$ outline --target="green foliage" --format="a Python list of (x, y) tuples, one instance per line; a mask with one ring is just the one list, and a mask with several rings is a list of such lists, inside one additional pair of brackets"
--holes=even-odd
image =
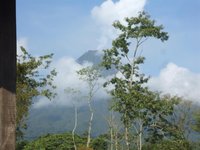
[(192, 131), (192, 127), (191, 127), (194, 121), (194, 117), (191, 115), (193, 114), (195, 110), (194, 108), (195, 108), (192, 103), (192, 101), (186, 100), (183, 98), (181, 98), (180, 101), (181, 102), (177, 105), (176, 106), (174, 110), (173, 115), (170, 116), (171, 123), (174, 125), (175, 129), (173, 133), (177, 136), (173, 137), (180, 140), (189, 140), (189, 137)]
[(83, 145), (82, 145), (78, 147), (78, 150), (93, 150), (93, 148), (90, 148), (89, 146), (89, 148)]
[(146, 135), (145, 139), (147, 142), (154, 143), (159, 143), (162, 139), (176, 136), (175, 132), (177, 128), (172, 124), (170, 119), (168, 118), (173, 114), (174, 110), (174, 106), (178, 104), (180, 102), (180, 98), (178, 97), (171, 97), (170, 95), (166, 95), (160, 96), (160, 94), (158, 93), (153, 93), (152, 91), (152, 96), (148, 97), (150, 98), (148, 102), (147, 100), (146, 108), (143, 108), (142, 113), (139, 113), (143, 116), (139, 116), (140, 118), (143, 122), (143, 127)]
[(156, 144), (147, 144), (143, 146), (143, 150), (150, 150), (148, 149), (155, 150), (191, 150), (193, 149), (189, 142), (187, 141), (171, 140), (164, 140)]
[[(173, 107), (176, 102), (172, 100), (162, 100), (158, 93), (151, 92), (145, 85), (148, 81), (149, 78), (142, 74), (139, 69), (140, 65), (144, 63), (144, 57), (138, 54), (140, 50), (140, 46), (149, 38), (159, 39), (162, 41), (166, 41), (168, 38), (168, 34), (163, 31), (163, 25), (158, 25), (160, 26), (155, 25), (155, 21), (150, 19), (150, 16), (143, 12), (137, 17), (127, 18), (125, 20), (127, 25), (122, 24), (118, 21), (114, 22), (113, 26), (120, 31), (120, 33), (117, 38), (113, 40), (111, 49), (104, 50), (104, 53), (102, 65), (107, 69), (111, 69), (113, 66), (119, 72), (121, 76), (115, 76), (109, 81), (104, 84), (105, 87), (110, 84), (115, 87), (109, 92), (113, 97), (113, 104), (112, 109), (120, 113), (122, 122), (123, 122), (126, 129), (126, 142), (128, 147), (128, 130), (133, 124), (135, 131), (135, 137), (140, 136), (140, 144), (142, 140), (141, 137), (145, 129), (153, 134), (156, 139), (161, 139), (164, 137), (162, 129), (159, 125), (163, 125), (167, 122), (166, 116), (170, 115), (173, 111)], [(157, 132), (162, 130), (162, 133)]]
[(193, 150), (199, 150), (200, 148), (200, 142), (191, 142), (190, 145), (192, 149)]
[(24, 148), (28, 143), (28, 141), (18, 141), (20, 142), (16, 142), (16, 150), (23, 150)]
[(88, 83), (89, 87), (93, 88), (97, 85), (97, 81), (99, 78), (101, 76), (97, 67), (89, 66), (84, 68), (83, 68), (78, 71), (77, 72), (78, 76), (79, 74), (80, 79)]
[[(74, 150), (72, 137), (71, 133), (65, 133), (63, 134), (49, 134), (45, 136), (39, 137), (39, 138), (35, 140), (30, 142), (26, 141), (24, 141), (17, 143), (17, 145), (16, 150), (44, 150)], [(198, 150), (200, 147), (200, 143), (194, 142), (189, 142), (185, 140), (163, 140), (156, 143), (151, 143), (147, 142), (147, 143), (143, 145), (143, 150), (170, 150)], [(109, 148), (109, 144), (107, 135), (101, 135), (94, 139), (92, 139), (91, 147), (89, 148), (85, 147), (86, 137), (81, 137), (77, 135), (75, 137), (77, 142), (78, 148), (78, 150), (105, 150)]]
[(92, 145), (92, 146), (94, 150), (107, 150), (108, 148), (108, 144), (109, 146), (108, 142), (108, 138), (104, 135), (100, 135), (100, 136), (94, 139), (93, 138)]
[[(149, 79), (139, 72), (139, 65), (144, 62), (144, 57), (140, 56), (137, 56), (137, 54), (139, 47), (147, 38), (152, 37), (159, 39), (162, 41), (169, 39), (167, 33), (162, 31), (163, 27), (161, 26), (155, 26), (155, 21), (151, 20), (149, 16), (145, 12), (141, 12), (138, 17), (126, 18), (127, 26), (125, 26), (118, 21), (113, 24), (115, 28), (120, 30), (121, 32), (117, 38), (113, 41), (111, 49), (104, 50), (104, 55), (102, 65), (107, 69), (111, 69), (112, 65), (121, 73), (123, 77), (114, 77), (108, 82), (103, 85), (106, 86), (109, 84), (113, 84), (114, 88), (111, 92), (111, 94), (114, 98), (115, 102), (114, 105), (114, 109), (124, 115), (129, 116), (130, 120), (134, 116), (138, 116), (141, 112), (137, 110), (142, 110), (147, 106), (145, 106), (151, 98), (149, 98), (149, 94), (151, 95), (147, 88), (143, 86)], [(131, 50), (130, 49), (131, 44), (135, 44), (135, 49)], [(124, 119), (123, 122), (127, 122)]]
[(16, 90), (17, 104), (17, 114), (16, 118), (17, 126), (17, 137), (22, 137), (23, 135), (21, 128), (26, 129), (26, 125), (24, 121), (27, 117), (29, 108), (32, 103), (33, 98), (35, 98), (39, 96), (44, 96), (48, 98), (49, 99), (53, 98), (55, 95), (55, 93), (51, 91), (56, 88), (53, 84), (53, 80), (57, 73), (56, 73), (55, 69), (49, 70), (48, 70), (53, 54), (36, 57), (31, 56), (23, 47), (21, 47), (22, 55), (17, 56), (17, 80), (16, 84), (17, 86)]
[(196, 111), (193, 113), (193, 114), (195, 121), (195, 122), (192, 127), (193, 130), (197, 132), (200, 132), (200, 110)]
[(80, 79), (85, 82), (86, 82), (89, 90), (88, 91), (87, 99), (90, 112), (90, 116), (88, 129), (87, 142), (87, 148), (89, 148), (91, 139), (91, 137), (90, 139), (92, 127), (93, 115), (94, 113), (93, 108), (91, 104), (93, 101), (94, 94), (98, 91), (99, 87), (98, 81), (100, 76), (100, 74), (98, 68), (93, 66), (89, 66), (87, 67), (80, 69), (82, 70), (77, 71), (77, 75), (78, 74)]
[[(20, 149), (27, 150), (44, 150), (57, 150), (55, 149), (62, 150), (73, 150), (74, 148), (73, 141), (71, 133), (65, 133), (63, 134), (53, 134), (51, 135), (49, 134), (45, 136), (40, 137), (37, 139), (33, 141), (28, 143), (22, 144), (24, 148)], [(87, 137), (81, 137), (77, 135), (75, 135), (75, 139), (77, 144), (78, 150), (99, 150), (103, 150), (108, 149), (108, 146), (107, 137), (106, 137), (102, 135), (94, 139), (92, 139), (91, 147), (89, 148), (88, 149), (85, 145)]]
[[(158, 26), (155, 25), (155, 21), (150, 19), (150, 16), (143, 12), (141, 13), (140, 13), (138, 17), (126, 18), (126, 22), (128, 25), (126, 26), (122, 24), (118, 21), (114, 22), (113, 26), (117, 29), (121, 31), (121, 33), (114, 41), (113, 39), (112, 48), (104, 51), (103, 64), (103, 66), (107, 68), (108, 69), (110, 69), (112, 65), (113, 65), (124, 74), (130, 75), (131, 68), (132, 64), (131, 65), (132, 61), (129, 58), (129, 53), (133, 54), (134, 59), (137, 55), (138, 49), (140, 45), (144, 43), (147, 39), (151, 37), (154, 38), (162, 40), (160, 41), (165, 41), (169, 38), (168, 37), (167, 33), (162, 31), (163, 30), (163, 26), (162, 25)], [(143, 63), (144, 59), (144, 57), (137, 57), (137, 59), (132, 63), (139, 64)], [(123, 63), (122, 61), (123, 57), (128, 59), (129, 63)], [(131, 44), (135, 44), (135, 49), (132, 50), (132, 48), (130, 49)], [(137, 70), (139, 69), (135, 66), (133, 66), (137, 68), (133, 68)], [(127, 78), (129, 77), (131, 76), (127, 76)]]
[[(24, 148), (24, 150), (57, 150), (55, 149), (62, 150), (73, 150), (74, 148), (72, 137), (73, 136), (69, 133), (64, 133), (66, 134), (61, 134), (47, 135), (39, 138), (34, 141), (31, 142), (27, 144)], [(86, 143), (86, 139), (81, 137), (77, 135), (75, 135), (75, 139), (78, 146), (82, 145)]]

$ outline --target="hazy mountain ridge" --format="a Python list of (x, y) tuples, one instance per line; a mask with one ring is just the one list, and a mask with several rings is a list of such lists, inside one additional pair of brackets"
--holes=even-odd
[[(95, 66), (101, 66), (101, 64), (103, 57), (103, 52), (98, 50), (89, 50), (77, 59), (76, 62), (82, 65), (83, 65), (83, 64), (88, 62), (93, 64)], [(107, 70), (104, 68), (100, 68), (101, 70), (101, 75), (105, 77), (108, 76), (112, 75), (116, 73), (116, 70), (113, 68), (112, 68), (108, 70)]]
[[(27, 123), (28, 121), (28, 128), (26, 132), (25, 137), (27, 139), (34, 139), (38, 137), (39, 136), (44, 135), (50, 133), (60, 133), (72, 131), (74, 124), (74, 108), (72, 107), (60, 106), (47, 106), (42, 108), (32, 109), (31, 108), (30, 113)], [(107, 121), (106, 123), (105, 117), (109, 115), (107, 107), (108, 106), (107, 101), (103, 100), (102, 101), (98, 100), (93, 103), (94, 107), (94, 117), (92, 134), (93, 138), (108, 131)], [(87, 131), (89, 116), (89, 110), (87, 105), (85, 105), (78, 108), (78, 124), (76, 132), (78, 134), (82, 134), (86, 132)]]
[(75, 61), (80, 64), (84, 64), (85, 62), (89, 62), (95, 65), (97, 65), (101, 63), (103, 57), (102, 53), (97, 50), (90, 50), (88, 51), (81, 56)]

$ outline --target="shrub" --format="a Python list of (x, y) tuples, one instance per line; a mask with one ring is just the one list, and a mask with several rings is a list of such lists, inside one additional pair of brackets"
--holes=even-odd
[[(67, 133), (63, 134), (56, 134), (43, 136), (27, 144), (24, 148), (24, 150), (57, 150), (55, 149), (64, 150), (74, 150), (73, 140), (72, 139), (72, 135), (70, 133)], [(86, 139), (84, 138), (79, 137), (81, 136), (76, 135), (75, 138), (77, 145), (82, 145), (86, 143)]]

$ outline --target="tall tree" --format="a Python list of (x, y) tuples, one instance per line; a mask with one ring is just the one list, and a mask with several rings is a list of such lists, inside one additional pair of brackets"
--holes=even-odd
[(171, 115), (171, 119), (173, 122), (174, 126), (176, 126), (176, 131), (173, 132), (176, 133), (176, 137), (180, 140), (189, 140), (190, 133), (192, 132), (192, 127), (194, 120), (193, 114), (196, 112), (193, 105), (192, 101), (186, 100), (183, 98), (181, 98), (179, 105), (177, 105), (174, 111), (172, 117)]
[(142, 149), (142, 132), (141, 132), (144, 123), (142, 119), (147, 113), (143, 111), (153, 103), (151, 98), (148, 94), (153, 95), (149, 91), (147, 87), (144, 87), (145, 83), (147, 83), (148, 79), (144, 74), (140, 73), (139, 69), (139, 65), (144, 62), (144, 57), (140, 56), (141, 52), (140, 46), (149, 38), (161, 39), (160, 40), (165, 42), (168, 38), (167, 32), (163, 32), (163, 25), (158, 25), (160, 26), (155, 25), (155, 21), (150, 19), (150, 16), (145, 13), (146, 12), (141, 12), (138, 17), (126, 18), (126, 26), (118, 21), (114, 22), (113, 26), (120, 31), (120, 33), (117, 38), (113, 40), (111, 49), (104, 50), (104, 55), (102, 65), (107, 69), (111, 69), (112, 65), (120, 73), (121, 77), (115, 76), (108, 82), (105, 85), (111, 84), (114, 85), (114, 89), (110, 91), (115, 100), (115, 104), (113, 108), (120, 113), (121, 113), (123, 122), (125, 127), (125, 133), (126, 149), (128, 150), (130, 149), (129, 128), (130, 130), (132, 120), (136, 120), (139, 124), (139, 130), (138, 132), (139, 136), (139, 140), (138, 149)]
[(56, 95), (52, 90), (56, 88), (53, 84), (53, 80), (57, 73), (56, 73), (55, 69), (49, 70), (48, 70), (53, 54), (36, 57), (31, 56), (23, 47), (21, 47), (22, 55), (17, 56), (17, 80), (16, 84), (17, 86), (16, 90), (17, 96), (17, 114), (16, 118), (17, 126), (17, 136), (19, 139), (23, 137), (23, 133), (21, 129), (25, 129), (26, 127), (25, 119), (27, 118), (29, 108), (33, 102), (32, 100), (37, 97), (39, 96), (43, 96), (48, 98), (49, 99), (53, 98)]
[(15, 128), (16, 122), (15, 124), (16, 103), (16, 99), (15, 95), (16, 91), (16, 1), (14, 0), (0, 0), (0, 48), (1, 52), (0, 57), (0, 149), (3, 150), (14, 150), (15, 148)]
[(88, 149), (90, 147), (91, 137), (92, 124), (94, 113), (93, 106), (92, 108), (92, 103), (94, 99), (93, 99), (95, 94), (98, 90), (100, 86), (99, 87), (98, 81), (100, 77), (100, 75), (99, 70), (95, 67), (91, 66), (87, 66), (89, 67), (86, 67), (78, 71), (77, 70), (77, 74), (81, 77), (79, 78), (84, 81), (84, 83), (85, 81), (88, 87), (88, 91), (87, 100), (89, 108), (90, 114), (90, 116), (87, 137), (87, 145), (86, 145)]
[(200, 132), (200, 110), (198, 110), (200, 109), (196, 110), (193, 112), (194, 122), (192, 126), (192, 129), (197, 132)]
[(65, 93), (72, 98), (72, 101), (74, 109), (74, 126), (72, 132), (72, 137), (74, 146), (74, 150), (77, 150), (77, 147), (75, 139), (75, 132), (77, 127), (78, 121), (78, 106), (77, 102), (81, 100), (79, 100), (80, 98), (80, 90), (76, 90), (72, 88), (68, 87), (70, 88), (67, 88), (65, 89)]
[(120, 139), (119, 138), (121, 127), (121, 123), (116, 116), (115, 112), (112, 110), (110, 110), (110, 114), (109, 115), (106, 119), (107, 123), (108, 123), (110, 135), (110, 139), (109, 144), (110, 142), (110, 150), (114, 150), (112, 149), (119, 150), (120, 148), (119, 146), (120, 142), (119, 144)]
[(170, 117), (173, 116), (174, 111), (178, 104), (180, 103), (181, 99), (180, 97), (168, 95), (162, 95), (159, 93), (153, 93), (153, 96), (151, 101), (146, 105), (148, 106), (147, 109), (148, 111), (147, 115), (143, 119), (145, 123), (144, 124), (144, 130), (146, 131), (147, 135), (145, 138), (146, 141), (150, 143), (157, 143), (164, 139), (165, 138), (169, 138), (176, 137), (177, 134), (175, 133), (176, 127), (171, 121)]

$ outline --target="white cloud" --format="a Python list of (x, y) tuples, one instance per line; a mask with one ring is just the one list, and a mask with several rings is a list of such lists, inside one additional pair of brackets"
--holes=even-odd
[(118, 20), (123, 21), (125, 17), (129, 17), (136, 16), (140, 10), (141, 11), (142, 11), (146, 2), (146, 0), (120, 0), (116, 2), (114, 2), (111, 0), (107, 0), (104, 2), (99, 6), (95, 6), (92, 10), (92, 15), (96, 21), (100, 23), (101, 24), (110, 26), (111, 24), (112, 26), (113, 21)]
[[(194, 73), (185, 68), (181, 67), (178, 66), (172, 63), (170, 63), (163, 69), (162, 69), (158, 77), (152, 77), (149, 82), (149, 85), (151, 89), (161, 91), (164, 93), (169, 93), (173, 95), (183, 96), (184, 97), (190, 100), (197, 101), (195, 102), (200, 101), (200, 91), (199, 93), (200, 85), (200, 74), (196, 73)], [(55, 67), (58, 73), (58, 74), (55, 79), (55, 84), (57, 87), (56, 91), (58, 95), (55, 99), (56, 100), (49, 101), (48, 99), (42, 98), (35, 103), (34, 106), (36, 108), (49, 105), (70, 106), (72, 106), (75, 99), (65, 93), (64, 90), (68, 87), (76, 89), (79, 89), (81, 93), (78, 97), (79, 101), (75, 104), (84, 105), (88, 102), (84, 99), (88, 92), (88, 88), (86, 84), (82, 81), (80, 81), (76, 72), (78, 70), (86, 66), (86, 64), (82, 65), (78, 64), (74, 59), (64, 57), (54, 63), (53, 67)], [(96, 94), (95, 99), (104, 98), (109, 98), (104, 89), (100, 87), (100, 89)], [(99, 82), (102, 85), (105, 81), (107, 79), (101, 78)], [(116, 74), (119, 75), (120, 77), (120, 74)], [(108, 87), (111, 88), (113, 87)]]
[(137, 16), (138, 12), (143, 10), (146, 3), (146, 0), (120, 0), (116, 2), (115, 2), (112, 0), (105, 0), (100, 6), (96, 6), (92, 9), (91, 14), (93, 18), (97, 23), (100, 27), (101, 32), (101, 36), (99, 39), (99, 44), (97, 48), (100, 49), (106, 48), (111, 42), (111, 40), (115, 37), (116, 33), (112, 26), (112, 23), (117, 20), (122, 21), (124, 21), (124, 18), (127, 17), (132, 17)]
[(186, 68), (180, 67), (174, 64), (174, 63), (170, 63), (165, 67), (167, 68), (162, 69), (159, 76), (158, 77), (154, 77), (150, 80), (149, 85), (153, 90), (157, 90), (174, 95), (182, 96), (190, 100), (192, 100), (196, 102), (200, 102), (200, 91), (199, 93), (200, 87), (200, 73), (194, 73), (189, 70)]
[[(56, 77), (55, 78), (55, 84), (57, 87), (56, 91), (57, 95), (58, 96), (54, 99), (56, 100), (49, 101), (48, 99), (44, 98), (39, 99), (34, 105), (35, 108), (38, 108), (44, 106), (50, 105), (69, 106), (73, 106), (73, 104), (82, 105), (86, 104), (87, 102), (85, 98), (85, 96), (87, 96), (88, 91), (88, 87), (86, 83), (80, 80), (76, 72), (77, 71), (84, 67), (90, 65), (87, 63), (83, 65), (78, 64), (74, 59), (65, 57), (58, 60), (58, 61), (54, 63), (53, 67), (57, 69), (56, 70), (58, 73)], [(64, 89), (69, 88), (69, 87), (80, 91), (78, 98), (77, 96), (73, 97), (68, 94), (67, 95), (64, 91)], [(96, 94), (94, 99), (101, 98), (106, 98), (107, 96), (106, 92), (102, 89), (104, 88), (100, 88), (98, 92)], [(99, 85), (100, 83), (102, 85), (105, 81), (102, 77), (99, 81)], [(78, 99), (80, 101), (74, 101), (74, 98)]]
[(82, 68), (81, 65), (77, 64), (74, 59), (65, 57), (60, 59), (52, 65), (54, 66), (52, 67), (56, 68), (56, 70), (58, 73), (56, 77), (55, 78), (54, 82), (57, 87), (56, 92), (58, 96), (57, 96), (55, 100), (49, 101), (49, 100), (45, 98), (41, 98), (38, 102), (34, 104), (34, 107), (40, 107), (53, 104), (60, 105), (72, 105), (71, 99), (64, 93), (64, 89), (68, 88), (66, 87), (74, 88), (78, 88), (77, 86), (81, 85), (81, 83), (79, 80), (77, 74), (76, 76), (76, 71)]

